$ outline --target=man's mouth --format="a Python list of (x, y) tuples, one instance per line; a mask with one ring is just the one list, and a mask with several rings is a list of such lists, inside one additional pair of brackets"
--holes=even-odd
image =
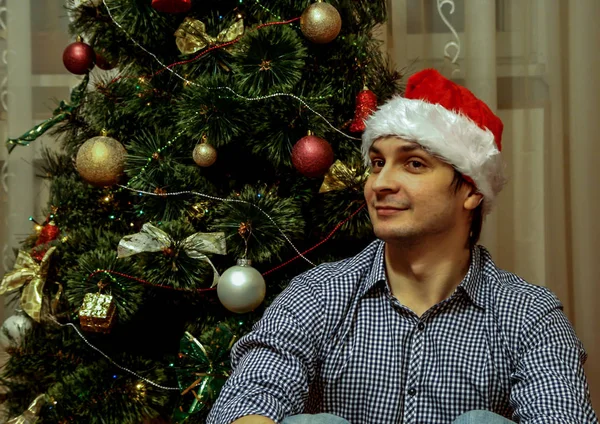
[(397, 207), (393, 206), (375, 206), (375, 209), (378, 215), (383, 216), (396, 214), (401, 212), (404, 211), (408, 210), (408, 208)]

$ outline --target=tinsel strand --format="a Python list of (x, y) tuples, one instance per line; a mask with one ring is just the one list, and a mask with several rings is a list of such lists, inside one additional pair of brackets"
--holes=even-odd
[[(367, 204), (362, 204), (358, 209), (349, 216), (339, 223), (336, 226), (328, 235), (328, 236), (312, 247), (301, 253), (304, 255), (310, 252), (323, 244), (329, 240), (339, 229), (343, 225), (351, 219), (363, 209)], [(262, 274), (264, 276), (265, 276), (279, 269), (284, 267), (290, 263), (301, 257), (301, 255), (299, 255)]]
[(100, 354), (105, 358), (112, 364), (118, 368), (136, 377), (153, 386), (163, 390), (181, 390), (177, 387), (171, 387), (163, 386), (152, 381), (123, 366), (116, 362), (102, 351), (98, 348), (89, 342), (76, 326), (72, 323), (62, 324), (55, 319), (54, 320), (59, 326), (64, 327), (69, 326), (73, 328), (84, 342), (91, 348)]
[(165, 196), (173, 196), (188, 195), (190, 194), (218, 201), (236, 203), (241, 203), (250, 205), (257, 209), (266, 216), (282, 235), (288, 243), (289, 243), (299, 256), (314, 267), (317, 266), (302, 254), (283, 231), (276, 223), (271, 216), (258, 206), (250, 202), (239, 199), (227, 199), (209, 195), (193, 191), (184, 191), (160, 194), (141, 190), (137, 190), (120, 184), (119, 187), (135, 192), (149, 195), (162, 197)]
[[(321, 114), (317, 112), (302, 99), (292, 94), (286, 93), (276, 93), (266, 96), (261, 96), (252, 98), (243, 96), (239, 94), (229, 87), (205, 87), (214, 90), (228, 90), (237, 97), (241, 98), (247, 101), (255, 101), (268, 99), (274, 97), (284, 96), (293, 98), (303, 104), (308, 109), (326, 122), (328, 126), (345, 137), (354, 140), (362, 140), (359, 138), (351, 136), (338, 129)], [(182, 76), (168, 66), (170, 65), (166, 65), (153, 53), (148, 50), (133, 38), (113, 16), (110, 9), (104, 0), (102, 0), (113, 23), (119, 27), (135, 45), (153, 57), (161, 66), (186, 83), (203, 88), (202, 86)], [(276, 22), (272, 23), (263, 24), (263, 26), (279, 24), (283, 22)], [(294, 18), (293, 20), (284, 22), (291, 22), (300, 18)], [(219, 48), (224, 45), (214, 46), (214, 48)], [(231, 41), (230, 43), (237, 42), (238, 39)]]

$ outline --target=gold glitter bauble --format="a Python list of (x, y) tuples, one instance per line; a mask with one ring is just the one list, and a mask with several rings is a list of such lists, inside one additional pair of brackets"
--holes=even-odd
[(216, 161), (217, 157), (217, 152), (214, 147), (207, 143), (202, 143), (197, 144), (193, 151), (193, 159), (198, 166), (204, 167), (208, 167), (212, 165)]
[(89, 183), (96, 186), (110, 186), (117, 183), (124, 170), (126, 151), (122, 144), (110, 137), (103, 136), (99, 136), (87, 140), (79, 149), (76, 158), (76, 168), (82, 178)]
[(301, 16), (300, 21), (300, 27), (302, 32), (307, 39), (318, 44), (324, 44), (333, 41), (338, 35), (341, 29), (342, 21), (339, 13), (335, 7), (330, 4), (319, 1), (307, 7)]

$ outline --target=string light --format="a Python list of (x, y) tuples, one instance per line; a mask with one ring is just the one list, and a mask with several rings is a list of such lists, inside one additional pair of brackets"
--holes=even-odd
[[(126, 34), (133, 43), (156, 60), (163, 68), (153, 75), (156, 75), (163, 71), (167, 70), (175, 76), (185, 82), (189, 80), (172, 69), (172, 67), (192, 61), (196, 60), (211, 51), (217, 48), (222, 48), (239, 41), (239, 38), (230, 42), (221, 44), (212, 47), (206, 50), (191, 60), (178, 62), (170, 65), (165, 65), (155, 54), (148, 50), (135, 40), (113, 16), (110, 9), (105, 0), (102, 0), (109, 16), (113, 23)], [(265, 100), (276, 97), (289, 97), (294, 99), (299, 102), (312, 112), (325, 121), (328, 126), (346, 138), (360, 141), (361, 139), (347, 134), (337, 128), (322, 115), (316, 111), (305, 101), (299, 97), (289, 93), (275, 93), (267, 96), (247, 97), (239, 94), (229, 87), (204, 87), (190, 80), (191, 85), (211, 90), (227, 90), (237, 97), (249, 101), (258, 101)], [(268, 26), (285, 24), (293, 22), (301, 18), (295, 18), (291, 20), (280, 22), (272, 22), (263, 24), (256, 27), (255, 30)], [(122, 77), (119, 77), (110, 82), (112, 83)]]
[[(138, 174), (133, 177), (128, 181), (127, 186), (141, 177), (141, 176), (151, 164), (153, 160), (159, 160), (162, 158), (161, 153), (166, 149), (172, 146), (174, 142), (178, 140), (183, 134), (183, 131), (179, 131), (173, 138), (167, 141), (166, 145), (159, 148), (151, 156), (146, 159), (146, 163), (141, 169)], [(139, 193), (140, 197), (143, 193)]]
[(119, 364), (98, 348), (89, 342), (76, 326), (72, 323), (63, 324), (59, 322), (53, 316), (49, 316), (55, 323), (61, 327), (65, 327), (67, 326), (72, 327), (84, 342), (91, 348), (100, 354), (116, 367), (124, 371), (153, 386), (163, 390), (169, 390), (178, 391), (181, 390), (177, 387), (173, 387), (163, 386), (152, 381), (125, 367)]
[[(266, 11), (274, 17), (281, 20), (282, 18), (263, 5), (261, 4), (259, 0), (255, 0), (255, 2), (259, 7), (265, 11)], [(240, 3), (242, 3), (242, 0), (240, 0)]]
[[(193, 289), (178, 288), (154, 284), (142, 279), (125, 274), (117, 271), (102, 269), (97, 269), (87, 277), (88, 281), (96, 275), (103, 272), (112, 282), (120, 286), (122, 286), (113, 275), (116, 275), (136, 281), (142, 284), (173, 290), (186, 291), (207, 292), (216, 290), (216, 288), (200, 289)], [(344, 224), (350, 220), (365, 208), (366, 204), (364, 202), (359, 208), (346, 218), (335, 226), (334, 228), (325, 238), (315, 245), (301, 253), (292, 245), (298, 254), (297, 256), (289, 260), (266, 272), (262, 273), (263, 277), (277, 270), (282, 268), (301, 257), (307, 259), (303, 256), (317, 248), (329, 240)], [(245, 223), (240, 224), (240, 233), (243, 227), (249, 226)], [(233, 199), (221, 199), (225, 201)], [(266, 214), (262, 209), (261, 211)], [(255, 204), (254, 206), (258, 208)]]
[[(367, 203), (363, 203), (358, 209), (349, 216), (339, 223), (328, 235), (328, 236), (312, 247), (302, 252), (302, 256), (310, 252), (320, 246), (326, 242), (332, 237), (334, 233), (338, 231), (340, 227), (351, 219), (363, 209), (364, 209)], [(261, 275), (265, 276), (275, 271), (284, 267), (290, 263), (301, 257), (301, 254), (264, 273)]]
[(41, 224), (35, 220), (31, 215), (28, 219), (30, 221), (36, 224), (36, 226), (41, 226)]
[(188, 195), (190, 194), (214, 200), (225, 202), (244, 203), (252, 206), (258, 210), (270, 220), (271, 222), (282, 235), (284, 238), (298, 254), (303, 259), (314, 267), (316, 265), (303, 255), (296, 247), (276, 223), (270, 215), (257, 205), (241, 199), (227, 199), (209, 195), (193, 191), (184, 191), (161, 194), (159, 195), (155, 193), (141, 190), (137, 190), (127, 186), (119, 185), (121, 188), (135, 192), (153, 196), (157, 196), (161, 197), (168, 196), (175, 196)]
[[(128, 373), (153, 386), (163, 390), (181, 390), (177, 387), (170, 387), (161, 385), (143, 377), (135, 372), (119, 364), (98, 348), (90, 343), (73, 323), (60, 324), (53, 316), (49, 317), (59, 326), (64, 327), (68, 326), (73, 328), (82, 340), (91, 348), (103, 356), (116, 367)], [(308, 253), (321, 245), (330, 239), (337, 230), (345, 223), (351, 219), (365, 207), (365, 203), (363, 205), (336, 226), (325, 239), (309, 249), (301, 253), (292, 245), (299, 254), (295, 257), (276, 267), (262, 274), (267, 275), (283, 267), (301, 257), (310, 262), (303, 255)], [(122, 287), (113, 275), (117, 275), (134, 280), (143, 284), (148, 284), (157, 287), (183, 291), (189, 291), (189, 289), (183, 289), (166, 286), (159, 286), (148, 282), (144, 280), (111, 270), (97, 269), (88, 276), (88, 280), (99, 273), (103, 273), (114, 283)], [(215, 200), (232, 201), (237, 201), (234, 199), (221, 199), (199, 193), (194, 193), (196, 194), (211, 198)], [(141, 393), (145, 394), (145, 387), (141, 381), (136, 387)], [(217, 288), (210, 288), (208, 289), (195, 289), (195, 291), (213, 291)], [(269, 215), (257, 206), (253, 205), (266, 215), (272, 220)], [(174, 367), (175, 363), (170, 363), (168, 367)], [(249, 203), (241, 200), (237, 200), (238, 202)], [(241, 320), (238, 325), (244, 325)], [(291, 243), (284, 233), (284, 237)], [(112, 378), (118, 378), (115, 374)], [(132, 192), (137, 190), (130, 189)]]
[(321, 114), (312, 108), (309, 104), (299, 97), (295, 95), (288, 93), (275, 93), (268, 95), (264, 96), (252, 97), (247, 97), (239, 94), (229, 87), (225, 86), (219, 87), (209, 87), (208, 90), (226, 90), (231, 92), (235, 96), (244, 100), (249, 101), (258, 101), (265, 100), (276, 97), (289, 97), (295, 99), (316, 115), (320, 117), (330, 128), (339, 133), (343, 136), (350, 139), (355, 140), (361, 140), (361, 138), (354, 137), (347, 134), (337, 128), (330, 122)]
[(94, 277), (99, 274), (104, 274), (107, 278), (111, 280), (111, 284), (116, 284), (122, 287), (122, 286), (114, 276), (115, 275), (135, 281), (141, 284), (169, 290), (189, 292), (196, 292), (201, 293), (215, 291), (217, 288), (194, 289), (182, 288), (175, 287), (156, 284), (150, 282), (146, 280), (123, 273), (117, 271), (105, 269), (97, 269), (89, 275), (85, 280), (88, 281)]

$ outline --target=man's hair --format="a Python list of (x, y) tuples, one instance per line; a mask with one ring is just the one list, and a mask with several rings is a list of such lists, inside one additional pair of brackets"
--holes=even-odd
[[(476, 209), (471, 212), (471, 224), (469, 236), (469, 245), (471, 248), (475, 246), (479, 240), (481, 234), (483, 222), (483, 201)], [(464, 177), (464, 175), (455, 169), (454, 172), (454, 177), (450, 187), (454, 190), (455, 195), (463, 186), (468, 185), (472, 186), (473, 184)]]

